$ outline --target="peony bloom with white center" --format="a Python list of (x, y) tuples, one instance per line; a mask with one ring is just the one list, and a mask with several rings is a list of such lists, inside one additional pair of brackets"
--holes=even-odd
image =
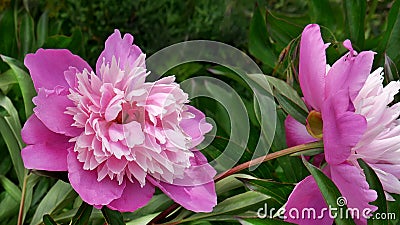
[(118, 211), (133, 211), (145, 205), (151, 198), (156, 187), (160, 188), (164, 193), (187, 209), (198, 212), (209, 212), (217, 204), (213, 178), (216, 172), (207, 162), (206, 158), (195, 148), (204, 140), (204, 134), (211, 130), (212, 126), (205, 121), (205, 115), (194, 107), (188, 105), (188, 95), (183, 92), (173, 77), (167, 77), (154, 82), (146, 82), (147, 71), (145, 65), (145, 55), (133, 42), (133, 37), (127, 33), (122, 39), (120, 31), (117, 30), (107, 39), (104, 50), (98, 58), (95, 71), (82, 59), (66, 50), (47, 50), (39, 49), (36, 53), (26, 55), (25, 64), (29, 70), (38, 96), (33, 99), (35, 105), (34, 114), (28, 119), (22, 131), (22, 136), (27, 146), (21, 151), (25, 167), (31, 169), (53, 171), (67, 171), (71, 185), (84, 201), (98, 208), (105, 206)]
[(372, 167), (380, 180), (386, 193), (387, 200), (394, 200), (389, 193), (400, 194), (400, 118), (400, 103), (389, 106), (400, 89), (400, 81), (393, 81), (384, 87), (382, 86), (383, 78), (383, 69), (378, 67), (367, 79), (364, 85), (357, 96), (354, 101), (354, 105), (356, 112), (365, 117), (367, 121), (367, 129), (359, 142), (352, 150), (352, 154), (350, 160), (362, 159)]
[[(392, 200), (390, 193), (400, 193), (400, 125), (400, 103), (389, 106), (399, 91), (400, 85), (399, 81), (389, 83), (385, 88), (383, 84), (382, 67), (371, 73), (374, 52), (369, 51), (355, 52), (349, 40), (344, 41), (343, 45), (350, 51), (334, 63), (331, 67), (326, 64), (325, 50), (328, 46), (323, 42), (319, 26), (314, 23), (306, 27), (302, 34), (300, 45), (299, 79), (305, 102), (311, 110), (307, 118), (306, 126), (289, 116), (285, 122), (286, 136), (288, 146), (292, 146), (307, 143), (318, 140), (323, 140), (324, 146), (324, 152), (323, 156), (326, 163), (323, 171), (335, 184), (341, 193), (347, 200), (347, 207), (356, 208), (360, 211), (368, 209), (372, 212), (378, 208), (370, 203), (377, 199), (377, 193), (369, 187), (364, 173), (356, 159), (361, 158), (374, 169), (383, 185), (388, 200)], [(313, 177), (309, 176), (297, 184), (290, 196), (286, 205), (286, 220), (300, 224), (332, 224), (333, 220), (326, 210), (322, 220), (313, 220), (309, 218), (291, 218), (288, 212), (294, 208), (300, 210), (307, 208), (312, 208), (319, 212), (324, 208), (328, 207)], [(367, 225), (367, 219), (361, 216), (353, 218), (358, 225)]]

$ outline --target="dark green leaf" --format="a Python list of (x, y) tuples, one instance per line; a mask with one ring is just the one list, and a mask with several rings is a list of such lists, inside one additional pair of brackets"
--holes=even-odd
[(332, 8), (331, 7), (331, 3), (327, 0), (308, 0), (308, 5), (309, 3), (311, 22), (313, 23), (317, 23), (320, 25), (325, 26), (331, 29), (335, 29), (336, 25), (336, 23)]
[(269, 39), (265, 20), (261, 13), (261, 9), (257, 6), (254, 10), (250, 25), (249, 44), (249, 52), (255, 57), (260, 60), (266, 65), (267, 65), (271, 68), (274, 68), (277, 57), (274, 52), (272, 45), (269, 41)]
[(115, 211), (110, 209), (105, 206), (101, 208), (101, 210), (107, 223), (110, 225), (125, 225), (122, 214), (118, 211)]
[(19, 202), (21, 199), (21, 191), (17, 185), (16, 185), (6, 177), (2, 175), (0, 175), (0, 183), (5, 190), (9, 193), (11, 197), (13, 197), (15, 201)]
[[(388, 213), (387, 207), (386, 198), (383, 188), (383, 187), (378, 177), (372, 168), (366, 163), (361, 159), (359, 159), (357, 160), (360, 166), (364, 171), (365, 176), (370, 187), (370, 189), (372, 189), (376, 191), (378, 195), (378, 199), (373, 202), (370, 204), (377, 206), (378, 210), (373, 213), (383, 215)], [(372, 219), (368, 221), (368, 225), (378, 225), (389, 224), (389, 221), (386, 219), (374, 220)]]
[(267, 10), (266, 21), (268, 29), (268, 32), (273, 40), (275, 45), (275, 47), (278, 51), (282, 51), (292, 40), (298, 37), (301, 33), (304, 27), (309, 23), (308, 16), (287, 15), (281, 14)]
[(57, 225), (57, 224), (50, 215), (47, 214), (43, 216), (43, 223), (46, 225)]
[(35, 42), (34, 27), (34, 22), (32, 18), (28, 13), (24, 13), (22, 17), (20, 30), (19, 33), (19, 37), (21, 48), (21, 58), (24, 58), (26, 54), (33, 51), (34, 49)]
[(76, 199), (76, 194), (73, 190), (70, 184), (65, 183), (62, 181), (58, 181), (48, 192), (38, 206), (32, 218), (31, 225), (36, 225), (40, 223), (42, 218), (42, 215), (46, 214), (50, 214), (60, 205), (68, 203), (67, 199), (68, 200), (74, 200), (75, 197)]
[(379, 48), (379, 52), (385, 52), (396, 64), (400, 62), (400, 47), (398, 43), (400, 43), (400, 0), (396, 0), (393, 4), (389, 13), (387, 23), (386, 31), (381, 42), (380, 43)]
[(345, 12), (345, 25), (347, 32), (350, 36), (350, 39), (353, 43), (358, 49), (362, 49), (364, 45), (365, 37), (365, 24), (366, 8), (366, 4), (367, 4), (365, 0), (345, 0), (347, 1), (343, 1)]
[(93, 206), (88, 204), (84, 202), (82, 202), (82, 203), (74, 217), (73, 217), (71, 222), (70, 225), (84, 225), (88, 224), (89, 219), (91, 215), (93, 208)]
[(265, 203), (271, 198), (263, 194), (257, 192), (249, 191), (248, 192), (242, 193), (231, 197), (221, 202), (215, 207), (211, 213), (198, 213), (191, 216), (183, 220), (182, 222), (194, 221), (202, 219), (202, 220), (211, 218), (216, 216), (225, 215), (237, 215), (240, 213), (245, 212), (251, 209), (256, 210)]
[(45, 42), (47, 38), (48, 34), (48, 11), (45, 11), (40, 17), (37, 26), (37, 47), (41, 47)]
[(37, 95), (36, 94), (32, 80), (28, 73), (24, 70), (24, 66), (18, 61), (12, 58), (2, 55), (0, 55), (3, 61), (7, 63), (11, 68), (13, 70), (21, 90), (22, 95), (24, 102), (26, 118), (27, 118), (33, 113), (33, 109), (34, 105), (32, 101), (32, 98)]
[(67, 48), (70, 44), (73, 38), (62, 35), (56, 35), (48, 37), (43, 45), (43, 48), (49, 48), (62, 49)]
[(264, 194), (273, 198), (279, 203), (282, 205), (287, 201), (287, 199), (294, 187), (294, 185), (281, 183), (275, 181), (260, 179), (256, 179), (236, 178), (242, 181), (245, 185), (246, 187), (253, 191), (256, 191)]
[(0, 53), (3, 54), (11, 56), (17, 55), (17, 51), (18, 49), (17, 45), (14, 18), (14, 11), (11, 9), (10, 9), (3, 11), (0, 15), (0, 30), (3, 32), (0, 32)]
[(9, 91), (13, 84), (16, 84), (17, 82), (15, 75), (12, 69), (10, 69), (5, 72), (1, 74), (0, 75), (0, 89), (5, 95)]
[[(339, 210), (343, 210), (343, 212), (347, 212), (347, 208), (346, 205), (340, 206), (338, 204), (337, 198), (338, 199), (342, 196), (340, 192), (333, 182), (333, 181), (328, 178), (322, 171), (314, 166), (308, 162), (303, 158), (303, 162), (315, 180), (326, 202), (330, 207), (335, 208)], [(344, 217), (342, 218), (338, 216), (339, 217), (335, 217), (335, 223), (338, 225), (355, 225), (354, 221), (352, 219)]]
[(385, 79), (387, 82), (388, 83), (392, 81), (395, 81), (400, 79), (399, 72), (395, 64), (391, 59), (385, 52), (384, 55), (384, 75), (386, 79)]

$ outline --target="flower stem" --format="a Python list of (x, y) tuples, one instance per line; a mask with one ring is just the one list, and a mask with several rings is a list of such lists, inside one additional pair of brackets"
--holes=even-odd
[(320, 141), (316, 141), (318, 142), (313, 142), (299, 145), (288, 148), (262, 156), (253, 160), (246, 162), (235, 167), (222, 173), (217, 175), (213, 180), (218, 181), (226, 177), (231, 175), (248, 168), (254, 165), (258, 164), (274, 159), (278, 158), (282, 156), (288, 155), (299, 152), (323, 147), (323, 143)]
[[(253, 160), (246, 162), (224, 172), (214, 177), (214, 181), (218, 181), (224, 178), (241, 171), (246, 169), (254, 165), (258, 164), (287, 155), (300, 152), (324, 147), (322, 141), (316, 141), (318, 142), (313, 142), (299, 145), (288, 148), (262, 156)], [(168, 216), (171, 213), (181, 206), (175, 203), (169, 207), (165, 210), (159, 214), (148, 223), (148, 225), (154, 225), (158, 223)], [(179, 223), (175, 222), (173, 223), (167, 223), (168, 225), (177, 224)]]
[(24, 178), (23, 183), (21, 197), (19, 210), (18, 219), (18, 225), (22, 225), (23, 224), (24, 214), (25, 199), (27, 184), (27, 182), (29, 175), (27, 175), (26, 172)]

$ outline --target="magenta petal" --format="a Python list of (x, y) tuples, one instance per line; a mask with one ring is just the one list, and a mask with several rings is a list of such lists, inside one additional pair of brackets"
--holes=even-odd
[(298, 145), (313, 142), (318, 140), (310, 135), (307, 130), (305, 126), (299, 122), (289, 115), (288, 115), (285, 121), (286, 142), (288, 147), (292, 147)]
[(57, 134), (51, 131), (33, 114), (27, 121), (24, 126), (21, 132), (24, 143), (31, 144), (24, 148), (21, 153), (24, 164), (26, 168), (31, 169), (54, 171), (67, 171), (67, 149), (74, 144), (68, 142), (69, 138), (63, 135)]
[(316, 24), (311, 24), (306, 27), (303, 32), (301, 37), (300, 46), (299, 73), (299, 80), (303, 95), (307, 104), (311, 105), (314, 110), (320, 111), (325, 94), (326, 59), (325, 51), (326, 47), (322, 39), (319, 26)]
[[(212, 178), (215, 176), (216, 172), (211, 166), (204, 164), (207, 160), (202, 153), (198, 151), (194, 151), (195, 156), (195, 160), (191, 161), (193, 166), (199, 165), (203, 165), (201, 170), (189, 168), (185, 173), (186, 177), (175, 182), (181, 184), (179, 185), (166, 183), (161, 181), (158, 181), (153, 178), (149, 177), (147, 179), (162, 190), (166, 195), (173, 199), (173, 200), (187, 209), (196, 212), (211, 212), (213, 208), (217, 203), (217, 199), (215, 190), (215, 186), (214, 182)], [(188, 184), (192, 184), (195, 183), (196, 185), (191, 186), (187, 186)], [(207, 179), (210, 182), (204, 183)], [(202, 183), (196, 184), (201, 181)], [(203, 174), (198, 173), (202, 172)]]
[[(101, 66), (103, 63), (103, 59), (106, 64), (112, 62), (112, 57), (116, 57), (117, 62), (119, 62), (120, 67), (123, 71), (126, 65), (132, 66), (136, 60), (142, 53), (141, 49), (137, 46), (132, 44), (134, 39), (131, 34), (126, 33), (122, 39), (120, 31), (116, 29), (113, 34), (109, 36), (105, 43), (105, 48), (98, 58), (96, 65), (96, 72), (99, 76)], [(144, 61), (142, 65), (139, 66), (144, 66)]]
[(351, 148), (355, 146), (359, 141), (367, 128), (367, 121), (363, 116), (347, 110), (346, 108), (349, 108), (349, 97), (345, 91), (340, 91), (335, 95), (328, 98), (325, 102), (322, 110), (323, 126), (324, 149), (326, 161), (330, 164), (339, 164), (347, 160), (351, 153)]
[(57, 86), (68, 87), (68, 83), (66, 81), (64, 77), (64, 72), (68, 70), (70, 67), (74, 67), (81, 71), (86, 68), (87, 70), (91, 71), (90, 66), (82, 59), (78, 56), (72, 54), (69, 50), (63, 49), (40, 49), (35, 53), (26, 55), (24, 62), (25, 66), (29, 69), (36, 91), (40, 88), (53, 89)]
[(82, 131), (82, 130), (71, 125), (74, 123), (73, 116), (65, 113), (67, 111), (66, 107), (73, 107), (74, 105), (72, 101), (66, 96), (68, 92), (64, 89), (48, 90), (41, 88), (38, 91), (38, 95), (33, 100), (36, 106), (34, 109), (36, 115), (50, 130), (57, 133), (66, 135), (72, 137), (79, 135)]
[(127, 181), (126, 186), (120, 198), (113, 200), (108, 206), (110, 209), (117, 210), (121, 212), (132, 212), (139, 208), (143, 207), (144, 206), (149, 202), (153, 195), (155, 190), (155, 188), (152, 184), (148, 183), (144, 186), (142, 188), (138, 182), (132, 183), (129, 181)]
[[(351, 50), (350, 55), (346, 55), (342, 57), (336, 62), (334, 63), (332, 67), (329, 71), (326, 79), (326, 89), (325, 96), (326, 98), (336, 93), (340, 90), (348, 90), (352, 102), (358, 94), (360, 90), (363, 86), (366, 80), (370, 73), (375, 53), (371, 51), (366, 51), (362, 52), (356, 56), (352, 56), (353, 52)], [(350, 49), (352, 49), (350, 42), (345, 42), (345, 46)]]
[(117, 180), (112, 180), (107, 177), (100, 181), (97, 181), (97, 171), (83, 170), (83, 164), (77, 160), (77, 153), (72, 150), (74, 149), (69, 149), (67, 160), (68, 164), (68, 174), (69, 180), (72, 186), (82, 199), (84, 201), (92, 205), (106, 205), (110, 204), (114, 200), (120, 198), (123, 192), (126, 184), (124, 180), (120, 186)]
[[(377, 193), (373, 190), (369, 189), (369, 186), (363, 173), (362, 169), (352, 165), (346, 164), (339, 164), (341, 165), (330, 166), (330, 171), (332, 180), (336, 185), (342, 194), (347, 200), (347, 207), (352, 208), (358, 208), (360, 213), (365, 209), (369, 208), (372, 211), (376, 211), (377, 207), (369, 204), (377, 199)], [(360, 219), (355, 219), (356, 224), (361, 225), (361, 224), (366, 225), (367, 223), (366, 219), (361, 216), (360, 215)]]
[(194, 147), (200, 144), (204, 139), (204, 135), (210, 131), (211, 131), (212, 127), (212, 125), (206, 122), (204, 113), (203, 113), (194, 107), (190, 106), (188, 106), (188, 108), (187, 112), (194, 114), (194, 118), (187, 119), (183, 119), (180, 123), (181, 128), (185, 131), (184, 132), (192, 137), (192, 147)]
[[(309, 176), (297, 184), (290, 196), (289, 195), (288, 201), (285, 207), (285, 221), (291, 222), (296, 224), (305, 225), (319, 225), (323, 224), (327, 225), (331, 225), (333, 221), (329, 216), (327, 210), (324, 211), (323, 218), (321, 215), (322, 209), (327, 207), (322, 195), (313, 177)], [(302, 217), (302, 210), (306, 208), (309, 209), (314, 209), (316, 213), (316, 218), (306, 218), (306, 216)]]

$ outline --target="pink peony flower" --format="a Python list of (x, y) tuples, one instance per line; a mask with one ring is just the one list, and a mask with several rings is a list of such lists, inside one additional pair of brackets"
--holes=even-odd
[(122, 211), (133, 211), (143, 206), (151, 199), (156, 187), (160, 188), (164, 193), (187, 209), (198, 212), (210, 212), (217, 203), (213, 178), (217, 172), (207, 163), (206, 158), (195, 148), (204, 138), (204, 134), (211, 130), (212, 126), (205, 121), (205, 115), (194, 107), (188, 105), (188, 95), (181, 90), (174, 77), (167, 77), (155, 82), (144, 82), (148, 73), (145, 66), (145, 56), (137, 45), (133, 45), (133, 37), (126, 33), (122, 39), (120, 31), (116, 30), (105, 42), (105, 48), (97, 60), (95, 73), (84, 60), (66, 50), (40, 49), (35, 54), (28, 54), (25, 59), (25, 64), (29, 70), (38, 94), (33, 100), (35, 104), (34, 114), (28, 119), (22, 131), (22, 136), (27, 145), (22, 151), (23, 160), (26, 168), (51, 171), (67, 171), (69, 180), (72, 186), (84, 201), (99, 208), (106, 206), (112, 209)]
[[(392, 82), (383, 89), (382, 82), (381, 68), (370, 74), (374, 53), (369, 50), (358, 54), (354, 51), (348, 39), (343, 44), (350, 51), (330, 67), (326, 63), (325, 50), (328, 46), (323, 42), (318, 25), (314, 24), (306, 27), (303, 31), (300, 46), (300, 55), (299, 80), (306, 104), (311, 108), (306, 127), (289, 116), (285, 122), (287, 138), (287, 145), (292, 146), (310, 142), (320, 139), (324, 141), (324, 154), (327, 164), (323, 170), (338, 187), (341, 193), (347, 200), (347, 206), (351, 208), (358, 208), (360, 214), (365, 208), (374, 211), (378, 208), (369, 204), (377, 198), (376, 191), (370, 190), (362, 169), (358, 164), (357, 159), (362, 158), (376, 171), (386, 191), (392, 193), (400, 193), (399, 155), (400, 137), (399, 104), (388, 107), (394, 96), (400, 90), (400, 82)], [(322, 220), (299, 219), (291, 218), (287, 211), (293, 208), (299, 209), (313, 208), (318, 212), (327, 206), (313, 178), (309, 176), (298, 184), (290, 196), (286, 206), (288, 221), (304, 224), (332, 224), (333, 219), (329, 217), (327, 212)], [(355, 218), (356, 224), (366, 224), (366, 218)], [(390, 200), (390, 194), (386, 195)]]

